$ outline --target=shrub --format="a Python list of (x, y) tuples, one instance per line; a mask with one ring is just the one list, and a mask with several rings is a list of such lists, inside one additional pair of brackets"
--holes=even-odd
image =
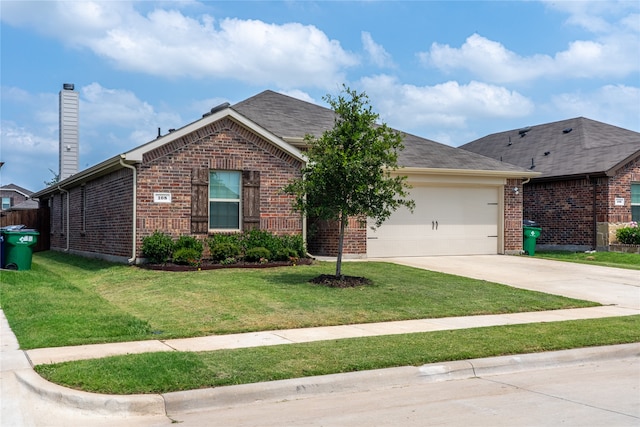
[(616, 237), (618, 241), (623, 244), (640, 245), (640, 228), (636, 222), (631, 222), (630, 226), (617, 229), (616, 232)]
[(156, 230), (152, 235), (144, 237), (142, 240), (142, 251), (144, 256), (152, 263), (166, 263), (171, 257), (173, 252), (174, 244), (171, 236)]
[(201, 241), (192, 236), (184, 235), (179, 237), (177, 241), (174, 244), (174, 251), (177, 251), (179, 249), (191, 249), (197, 251), (201, 257), (203, 250), (203, 245)]
[(229, 243), (221, 243), (214, 245), (211, 249), (211, 256), (214, 261), (218, 261), (222, 262), (230, 258), (234, 258), (234, 263), (236, 257), (240, 255), (240, 247), (236, 245)]
[(276, 261), (288, 261), (292, 259), (293, 258), (299, 258), (298, 254), (294, 249), (288, 248), (280, 248), (276, 253), (273, 258)]
[(267, 248), (261, 247), (256, 247), (249, 249), (245, 252), (244, 259), (249, 262), (260, 262), (264, 260), (269, 260), (271, 257), (271, 252)]
[(295, 256), (300, 258), (305, 257), (307, 253), (305, 243), (303, 238), (301, 234), (295, 235), (286, 235), (281, 237), (281, 239), (285, 248), (295, 251)]
[(242, 245), (245, 252), (250, 249), (260, 247), (268, 249), (272, 253), (276, 253), (282, 247), (282, 243), (278, 237), (267, 231), (255, 229), (246, 232), (243, 234)]
[(239, 249), (241, 246), (240, 242), (241, 238), (241, 234), (214, 234), (207, 239), (207, 243), (209, 247), (211, 253), (213, 253), (214, 247), (220, 244), (230, 244), (238, 247)]
[(198, 251), (197, 249), (182, 247), (174, 251), (173, 258), (173, 262), (177, 264), (182, 264), (187, 265), (196, 266), (200, 265), (201, 261), (202, 254), (202, 250)]

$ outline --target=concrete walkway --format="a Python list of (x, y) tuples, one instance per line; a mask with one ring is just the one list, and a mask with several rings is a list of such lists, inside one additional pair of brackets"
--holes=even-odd
[[(32, 365), (156, 351), (207, 351), (223, 349), (287, 344), (346, 338), (435, 331), (490, 326), (621, 316), (640, 314), (640, 272), (512, 256), (472, 256), (462, 257), (401, 258), (385, 261), (507, 284), (512, 286), (599, 302), (607, 305), (589, 308), (495, 315), (412, 320), (406, 321), (284, 330), (183, 339), (144, 341), (20, 351), (3, 313), (0, 310), (2, 387), (2, 424), (24, 404), (6, 397), (19, 396), (39, 402), (46, 401), (95, 414), (107, 414), (120, 416), (139, 415), (167, 415), (167, 402), (172, 402), (176, 411), (185, 411), (206, 405), (238, 402), (240, 390), (246, 391), (246, 401), (269, 398), (291, 398), (291, 381), (283, 389), (272, 383), (156, 395), (134, 396), (106, 396), (75, 391), (46, 382), (33, 371)], [(389, 383), (387, 376), (405, 378), (414, 376), (451, 379), (451, 372), (463, 372), (459, 364), (464, 363), (468, 371), (461, 375), (477, 375), (467, 362), (456, 362), (429, 368), (398, 368), (394, 370), (372, 371), (343, 376), (328, 376), (324, 380), (312, 379), (315, 389), (325, 391), (354, 384)], [(495, 370), (497, 366), (522, 367), (523, 361), (531, 366), (558, 363), (565, 353), (556, 352), (514, 358), (493, 358), (484, 364)], [(598, 349), (572, 350), (570, 360), (581, 360), (587, 357), (636, 357), (640, 351), (640, 344)], [(331, 385), (317, 387), (318, 382), (330, 381)], [(292, 382), (299, 385), (311, 381), (299, 379)], [(16, 419), (16, 423), (6, 425), (23, 425)]]

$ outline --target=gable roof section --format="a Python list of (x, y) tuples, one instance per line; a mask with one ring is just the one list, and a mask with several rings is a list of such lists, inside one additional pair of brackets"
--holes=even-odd
[(30, 197), (33, 193), (33, 192), (12, 183), (10, 184), (4, 185), (0, 187), (0, 190), (5, 191), (10, 191), (18, 193), (26, 197)]
[(460, 148), (532, 170), (540, 172), (539, 179), (543, 179), (590, 175), (613, 175), (619, 167), (640, 156), (640, 133), (581, 117), (566, 120), (492, 134), (464, 145)]
[[(320, 138), (322, 133), (333, 128), (336, 115), (333, 110), (268, 90), (232, 106), (232, 108), (260, 126), (265, 128), (284, 140), (293, 144), (302, 144), (306, 133)], [(475, 154), (410, 134), (403, 134), (405, 149), (399, 153), (399, 165), (406, 168), (427, 169), (444, 169), (462, 171), (506, 172), (510, 174), (524, 172), (524, 176), (535, 176), (525, 169), (509, 164), (500, 162), (484, 156)]]

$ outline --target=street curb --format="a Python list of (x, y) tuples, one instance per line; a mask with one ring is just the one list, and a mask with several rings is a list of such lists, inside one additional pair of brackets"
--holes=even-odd
[(640, 358), (640, 343), (576, 349), (429, 364), (418, 367), (402, 367), (300, 378), (259, 383), (149, 395), (103, 395), (73, 390), (48, 382), (31, 369), (15, 370), (16, 377), (31, 392), (49, 401), (72, 408), (90, 411), (100, 414), (127, 416), (173, 415), (201, 410), (243, 405), (263, 401), (280, 401), (302, 399), (324, 394), (343, 392), (360, 392), (375, 389), (389, 389), (425, 383), (463, 379), (582, 364), (615, 359)]
[(419, 384), (463, 379), (541, 369), (583, 364), (614, 359), (622, 359), (640, 357), (640, 343), (627, 344), (546, 352), (429, 364), (418, 367), (403, 367), (301, 378), (260, 383), (169, 393), (163, 395), (168, 416), (207, 408), (211, 409), (244, 405), (264, 401), (286, 401), (339, 392), (361, 392), (375, 389), (396, 388)]
[(31, 392), (45, 400), (67, 408), (90, 411), (96, 414), (103, 415), (137, 416), (166, 415), (164, 401), (161, 395), (109, 395), (92, 393), (70, 389), (50, 382), (41, 377), (33, 369), (15, 370), (15, 375), (19, 382)]

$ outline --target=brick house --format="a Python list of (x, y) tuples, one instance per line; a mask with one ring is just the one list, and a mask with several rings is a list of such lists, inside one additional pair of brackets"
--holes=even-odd
[(524, 185), (523, 200), (524, 218), (537, 221), (543, 230), (537, 242), (541, 248), (579, 250), (606, 250), (615, 240), (615, 230), (634, 221), (640, 221), (640, 133), (580, 117), (571, 119), (493, 134), (463, 145), (459, 148), (540, 172)]
[[(281, 234), (301, 234), (307, 238), (309, 251), (315, 255), (335, 255), (334, 236), (337, 230), (334, 224), (318, 222), (303, 217), (291, 209), (292, 198), (281, 192), (288, 180), (300, 177), (305, 160), (304, 135), (319, 135), (333, 126), (334, 114), (332, 110), (270, 91), (266, 91), (232, 106), (224, 104), (214, 108), (196, 121), (69, 177), (55, 185), (33, 194), (51, 211), (51, 249), (135, 264), (141, 260), (141, 240), (157, 230), (176, 236), (191, 235), (203, 239), (215, 232), (234, 232), (258, 228)], [(417, 205), (417, 216), (400, 212), (374, 232), (360, 221), (352, 220), (345, 241), (345, 257), (445, 254), (451, 253), (451, 247), (471, 253), (513, 253), (521, 250), (522, 217), (521, 182), (538, 173), (411, 135), (405, 135), (405, 149), (400, 155), (401, 173), (408, 176)], [(399, 244), (398, 237), (412, 242)]]
[(32, 192), (14, 184), (8, 184), (0, 187), (0, 196), (2, 200), (2, 204), (0, 208), (0, 211), (10, 211), (16, 209), (37, 209), (38, 205), (37, 203), (31, 199)]

